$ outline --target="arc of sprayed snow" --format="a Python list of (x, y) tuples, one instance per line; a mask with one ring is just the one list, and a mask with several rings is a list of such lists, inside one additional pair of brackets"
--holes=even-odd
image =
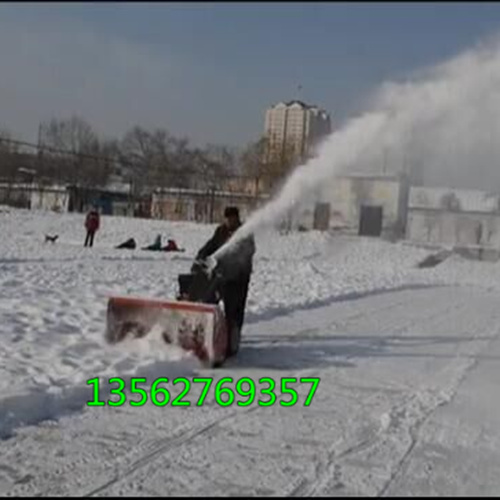
[(354, 120), (342, 130), (332, 135), (319, 149), (317, 157), (310, 160), (295, 170), (288, 179), (277, 196), (253, 213), (243, 226), (234, 234), (232, 238), (213, 255), (213, 264), (221, 257), (235, 249), (238, 242), (247, 237), (275, 224), (279, 220), (290, 210), (294, 208), (306, 197), (325, 182), (339, 173), (341, 169), (351, 164), (360, 153), (362, 149), (372, 146), (374, 141), (384, 129), (388, 119), (387, 115), (383, 113), (370, 113)]
[[(254, 213), (229, 241), (214, 254), (215, 260), (234, 249), (240, 240), (273, 224), (323, 183), (334, 178), (345, 169), (357, 164), (364, 159), (370, 161), (385, 147), (389, 146), (400, 152), (412, 145), (411, 135), (418, 132), (417, 144), (424, 145), (424, 150), (418, 149), (419, 159), (425, 152), (425, 143), (434, 144), (442, 135), (443, 131), (460, 131), (460, 125), (482, 110), (500, 109), (500, 38), (493, 43), (469, 50), (436, 67), (428, 73), (428, 78), (399, 84), (395, 83), (388, 85), (375, 102), (371, 112), (349, 122), (346, 126), (329, 137), (320, 147), (318, 157), (312, 159), (294, 171), (276, 197)], [(431, 155), (449, 155), (449, 148), (444, 144), (445, 151), (431, 151)], [(460, 136), (462, 143), (468, 138)], [(485, 123), (485, 128), (492, 124)]]

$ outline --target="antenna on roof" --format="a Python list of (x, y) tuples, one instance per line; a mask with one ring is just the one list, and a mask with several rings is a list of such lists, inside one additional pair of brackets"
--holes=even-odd
[(302, 86), (300, 83), (297, 87), (297, 89), (296, 100), (301, 101), (302, 101), (301, 96)]

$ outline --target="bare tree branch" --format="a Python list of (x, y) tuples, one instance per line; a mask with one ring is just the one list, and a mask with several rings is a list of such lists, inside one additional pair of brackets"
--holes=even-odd
[[(98, 159), (102, 153), (102, 147), (98, 136), (87, 122), (78, 116), (74, 116), (68, 119), (62, 120), (53, 119), (47, 123), (42, 123), (40, 127), (39, 146), (42, 153), (40, 160), (41, 167), (45, 173), (51, 176), (55, 176), (61, 180), (80, 186), (93, 187), (101, 186), (107, 182), (111, 169), (108, 161)], [(44, 153), (44, 148), (52, 148), (67, 151), (67, 154)]]

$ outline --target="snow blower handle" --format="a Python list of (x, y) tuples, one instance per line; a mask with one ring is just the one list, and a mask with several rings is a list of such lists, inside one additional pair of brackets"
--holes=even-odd
[(212, 275), (216, 269), (218, 265), (218, 263), (216, 259), (214, 257), (210, 256), (205, 259), (205, 261), (206, 269), (209, 275)]
[(190, 284), (180, 288), (186, 288), (186, 294), (190, 301), (195, 302), (203, 302), (211, 304), (217, 304), (220, 298), (219, 288), (223, 281), (223, 275), (215, 259), (211, 258), (207, 259), (199, 259), (195, 260), (191, 268), (191, 274), (189, 280)]
[(217, 261), (211, 256), (204, 259), (196, 259), (191, 269), (193, 273), (194, 271), (200, 270), (210, 278), (211, 278), (213, 274), (217, 267)]

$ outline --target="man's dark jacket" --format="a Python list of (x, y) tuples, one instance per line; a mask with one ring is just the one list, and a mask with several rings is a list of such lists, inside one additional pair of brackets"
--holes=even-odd
[[(253, 267), (252, 263), (255, 250), (255, 242), (253, 236), (251, 235), (237, 242), (234, 249), (231, 249), (219, 259), (217, 267), (221, 270), (226, 281), (238, 280), (247, 277), (252, 273)], [(203, 260), (210, 256), (225, 244), (232, 236), (238, 228), (234, 230), (229, 229), (224, 223), (217, 227), (212, 237), (200, 250), (197, 255), (197, 260)]]

